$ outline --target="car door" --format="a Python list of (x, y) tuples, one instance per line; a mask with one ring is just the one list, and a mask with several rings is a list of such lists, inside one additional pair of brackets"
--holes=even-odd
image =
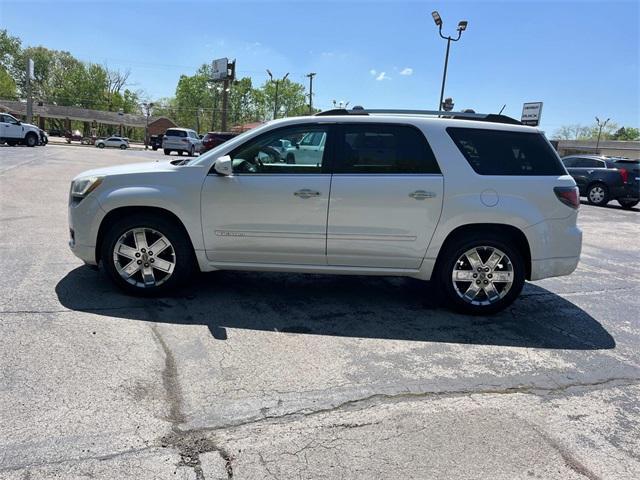
[(105, 140), (105, 146), (108, 147), (117, 147), (119, 143), (116, 140), (114, 137), (110, 137)]
[(359, 124), (345, 123), (338, 128), (327, 232), (327, 259), (328, 265), (408, 269), (419, 269), (440, 216), (443, 198), (444, 181), (432, 151), (422, 132), (411, 125), (366, 123)]
[(271, 264), (326, 265), (326, 239), (327, 217), (331, 179), (330, 170), (330, 154), (328, 149), (316, 152), (317, 158), (313, 165), (298, 165), (285, 163), (285, 153), (273, 146), (281, 141), (288, 142), (310, 132), (329, 133), (329, 125), (314, 122), (306, 124), (284, 127), (269, 131), (251, 139), (229, 153), (233, 161), (233, 174), (228, 176), (220, 176), (212, 170), (204, 182), (201, 200), (203, 232), (207, 257), (211, 262), (240, 264), (249, 263)]
[(0, 119), (2, 120), (1, 125), (2, 129), (0, 135), (2, 138), (15, 139), (22, 139), (23, 128), (13, 116), (5, 114), (1, 114)]

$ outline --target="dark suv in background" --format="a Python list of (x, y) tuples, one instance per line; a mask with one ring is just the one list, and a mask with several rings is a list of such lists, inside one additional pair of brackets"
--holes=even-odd
[(575, 155), (561, 158), (568, 172), (576, 181), (581, 196), (585, 196), (590, 204), (603, 206), (612, 200), (617, 200), (620, 205), (626, 209), (632, 208), (640, 202), (640, 160), (635, 160), (618, 157), (610, 157), (591, 155)]
[(209, 132), (203, 137), (200, 153), (204, 153), (233, 138), (238, 135), (236, 133), (228, 132)]

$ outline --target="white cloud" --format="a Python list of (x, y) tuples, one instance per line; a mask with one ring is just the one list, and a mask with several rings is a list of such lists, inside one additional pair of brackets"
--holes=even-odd
[(400, 73), (400, 75), (407, 76), (409, 76), (413, 74), (413, 69), (409, 67), (405, 67)]
[(378, 72), (374, 69), (371, 69), (369, 73), (373, 76), (375, 76), (377, 73)]
[(386, 76), (386, 72), (383, 71), (379, 73), (379, 74), (376, 78), (377, 81), (381, 81), (390, 79), (390, 77)]

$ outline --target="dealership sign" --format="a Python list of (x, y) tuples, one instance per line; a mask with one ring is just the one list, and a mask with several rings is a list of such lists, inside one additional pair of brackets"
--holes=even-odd
[(524, 103), (522, 112), (521, 121), (522, 125), (538, 126), (540, 122), (541, 114), (543, 103), (541, 102), (533, 102), (529, 103)]

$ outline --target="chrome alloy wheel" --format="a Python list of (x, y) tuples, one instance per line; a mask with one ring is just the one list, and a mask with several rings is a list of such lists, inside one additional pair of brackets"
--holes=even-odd
[(128, 283), (137, 287), (146, 288), (160, 286), (170, 278), (176, 266), (176, 257), (174, 248), (167, 238), (161, 233), (149, 228), (140, 227), (129, 230), (120, 237), (115, 244), (113, 252), (113, 259), (115, 267), (120, 276)]
[(513, 285), (514, 277), (513, 264), (507, 255), (497, 248), (488, 246), (480, 246), (469, 250), (459, 257), (454, 266), (452, 274), (452, 280), (455, 292), (466, 302), (473, 305), (488, 305), (493, 304), (503, 298), (509, 291)]
[(589, 192), (589, 198), (592, 202), (597, 204), (603, 201), (605, 197), (605, 192), (602, 186), (597, 185), (593, 187), (592, 187)]

